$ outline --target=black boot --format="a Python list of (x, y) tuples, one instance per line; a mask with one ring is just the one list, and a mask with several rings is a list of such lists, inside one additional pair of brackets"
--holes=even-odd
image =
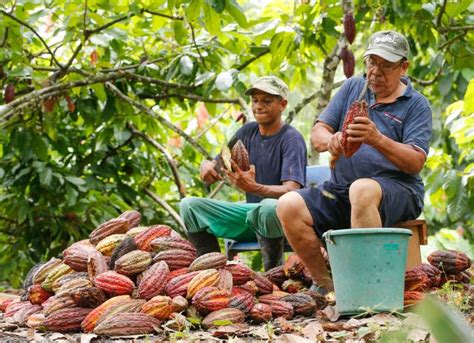
[(284, 237), (276, 238), (270, 238), (257, 235), (257, 239), (260, 245), (264, 269), (266, 272), (270, 269), (283, 264), (284, 242)]
[(206, 231), (201, 232), (197, 232), (193, 233), (189, 232), (187, 234), (188, 240), (193, 244), (197, 251), (197, 256), (201, 256), (201, 255), (212, 252), (220, 252), (220, 249), (218, 241), (216, 237)]

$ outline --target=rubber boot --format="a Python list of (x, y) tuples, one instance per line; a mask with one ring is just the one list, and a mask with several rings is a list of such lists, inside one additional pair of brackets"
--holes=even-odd
[(217, 238), (211, 234), (206, 231), (198, 232), (193, 233), (189, 232), (187, 234), (188, 240), (193, 244), (196, 249), (197, 258), (198, 257), (204, 254), (212, 252), (220, 252), (220, 247)]
[(266, 271), (270, 270), (270, 269), (283, 264), (284, 244), (284, 237), (276, 238), (270, 238), (257, 235), (257, 239), (259, 243), (261, 250), (262, 257), (264, 269)]

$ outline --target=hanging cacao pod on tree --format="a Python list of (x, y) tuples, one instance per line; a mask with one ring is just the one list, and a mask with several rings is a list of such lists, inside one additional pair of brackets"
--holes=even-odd
[(355, 38), (356, 32), (355, 20), (352, 12), (346, 12), (344, 16), (343, 23), (344, 29), (344, 33), (347, 40), (350, 44), (352, 44)]

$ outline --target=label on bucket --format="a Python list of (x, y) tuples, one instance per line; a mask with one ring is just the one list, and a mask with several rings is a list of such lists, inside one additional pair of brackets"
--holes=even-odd
[(383, 250), (394, 251), (399, 250), (399, 244), (395, 243), (386, 243), (387, 244), (384, 244), (383, 248), (385, 249)]

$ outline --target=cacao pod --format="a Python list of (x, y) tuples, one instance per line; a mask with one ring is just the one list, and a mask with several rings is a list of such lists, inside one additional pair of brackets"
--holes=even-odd
[(141, 213), (135, 210), (128, 210), (119, 215), (120, 216), (116, 219), (125, 219), (129, 222), (128, 226), (128, 230), (129, 230), (136, 227), (140, 224), (141, 218)]
[(293, 306), (295, 316), (296, 315), (310, 316), (314, 315), (316, 308), (316, 303), (312, 297), (306, 294), (301, 293), (291, 294), (280, 299), (289, 303)]
[(127, 236), (124, 234), (113, 234), (104, 238), (97, 243), (96, 248), (100, 253), (105, 256), (112, 256), (112, 255), (114, 251), (122, 242)]
[(74, 273), (67, 274), (58, 278), (58, 279), (54, 280), (54, 281), (51, 287), (53, 292), (57, 293), (60, 288), (65, 284), (71, 281), (72, 280), (80, 279), (84, 280), (89, 281), (88, 276), (88, 274), (84, 272), (72, 272)]
[(264, 294), (268, 294), (273, 292), (273, 284), (268, 278), (261, 274), (257, 273), (255, 276), (254, 281), (256, 285), (258, 290), (258, 294), (262, 295)]
[(180, 312), (185, 310), (188, 308), (189, 304), (186, 298), (182, 296), (177, 296), (173, 298), (172, 299), (173, 312)]
[(161, 323), (159, 320), (143, 313), (121, 313), (101, 323), (94, 329), (94, 333), (100, 335), (115, 336), (132, 335), (151, 334), (158, 330)]
[(174, 310), (174, 306), (171, 297), (159, 295), (152, 298), (145, 303), (141, 308), (141, 312), (151, 316), (160, 320), (164, 320), (168, 319), (171, 314)]
[(349, 142), (348, 139), (349, 136), (347, 132), (347, 128), (349, 125), (354, 123), (354, 119), (360, 116), (364, 117), (368, 117), (368, 106), (366, 100), (359, 101), (354, 101), (351, 105), (349, 109), (346, 114), (342, 129), (342, 145), (343, 155), (347, 158), (351, 157), (356, 151), (360, 148), (361, 144), (360, 142)]
[(344, 32), (346, 38), (349, 43), (352, 44), (354, 40), (356, 33), (356, 27), (354, 17), (352, 12), (346, 12), (344, 16), (343, 22)]
[(219, 281), (217, 285), (217, 288), (227, 291), (230, 294), (232, 292), (233, 284), (233, 280), (232, 275), (228, 270), (224, 269), (219, 269)]
[(100, 252), (96, 251), (96, 252), (90, 254), (87, 263), (87, 269), (88, 275), (90, 280), (92, 280), (97, 276), (109, 270), (106, 259), (105, 258)]
[(80, 272), (87, 271), (87, 263), (89, 255), (96, 252), (96, 249), (90, 245), (86, 244), (81, 244), (75, 243), (70, 246), (63, 251), (63, 263), (69, 266), (74, 270)]
[(195, 260), (196, 256), (194, 252), (188, 250), (176, 249), (168, 249), (170, 250), (159, 251), (153, 258), (154, 263), (161, 261), (165, 261), (171, 271), (178, 269), (185, 268), (187, 271), (187, 267)]
[(344, 46), (343, 50), (346, 49), (346, 50), (342, 55), (341, 53), (343, 64), (343, 69), (344, 75), (348, 78), (352, 77), (354, 75), (355, 67), (355, 58), (352, 52), (352, 51), (345, 47)]
[(15, 88), (13, 84), (8, 84), (5, 89), (4, 98), (6, 104), (7, 102), (7, 104), (11, 102), (15, 99)]
[(67, 265), (63, 263), (60, 263), (49, 272), (46, 278), (41, 284), (41, 285), (45, 290), (50, 291), (52, 290), (53, 283), (60, 278), (68, 274), (74, 273), (73, 269)]
[(235, 292), (236, 288), (234, 288), (233, 291), (232, 295), (229, 302), (229, 307), (238, 309), (245, 313), (247, 313), (251, 310), (254, 305), (255, 301), (254, 296), (250, 293), (246, 291), (242, 290)]
[(93, 281), (94, 285), (98, 288), (112, 295), (116, 295), (131, 294), (135, 286), (132, 280), (126, 276), (118, 273), (114, 271), (107, 271), (95, 277)]
[(216, 287), (205, 287), (198, 290), (192, 299), (192, 303), (196, 308), (200, 312), (204, 314), (224, 308), (228, 307), (229, 303), (229, 292), (222, 290), (220, 290)]
[(436, 251), (430, 254), (427, 259), (430, 264), (438, 268), (443, 271), (447, 274), (457, 274), (471, 267), (471, 261), (469, 257), (465, 253), (452, 250), (445, 251)]
[(241, 140), (239, 139), (233, 146), (231, 150), (231, 158), (237, 165), (242, 171), (247, 171), (250, 169), (249, 156), (248, 152)]
[(424, 291), (428, 290), (431, 284), (431, 281), (423, 270), (414, 268), (405, 272), (405, 291)]
[(210, 313), (203, 319), (202, 324), (204, 327), (209, 328), (215, 326), (219, 326), (221, 322), (231, 322), (232, 324), (243, 323), (245, 320), (245, 314), (241, 311), (235, 308), (224, 308)]
[(154, 225), (143, 231), (137, 234), (134, 238), (136, 244), (139, 249), (145, 251), (151, 251), (153, 250), (150, 244), (155, 238), (170, 236), (171, 231), (171, 227), (164, 225)]
[(187, 240), (183, 239), (179, 237), (167, 236), (169, 237), (158, 237), (151, 241), (150, 245), (153, 250), (157, 252), (172, 249), (176, 249), (187, 250), (196, 253), (195, 247)]
[(215, 269), (206, 269), (208, 270), (199, 271), (197, 275), (193, 277), (193, 278), (189, 283), (187, 289), (187, 293), (186, 297), (191, 300), (195, 294), (201, 289), (207, 286), (216, 286), (219, 281), (219, 272)]
[(13, 322), (19, 323), (20, 326), (22, 326), (26, 323), (29, 316), (39, 312), (43, 309), (40, 305), (33, 305), (35, 304), (28, 303), (17, 311), (16, 312), (12, 317)]
[(115, 271), (121, 274), (129, 276), (137, 274), (147, 269), (152, 261), (152, 255), (148, 252), (139, 250), (135, 250), (124, 255), (115, 261)]
[(96, 245), (98, 243), (103, 239), (113, 234), (123, 234), (128, 230), (129, 226), (129, 220), (125, 219), (114, 218), (100, 225), (90, 233), (89, 238), (92, 244)]
[(210, 268), (219, 269), (225, 267), (227, 262), (227, 257), (223, 254), (219, 252), (209, 252), (211, 253), (204, 254), (195, 259), (191, 264), (188, 269), (190, 271), (198, 271), (206, 269), (212, 269)]
[(428, 263), (422, 263), (414, 268), (414, 269), (423, 271), (428, 277), (430, 279), (430, 283), (431, 283), (429, 287), (439, 287), (441, 282), (441, 271), (436, 267)]
[(45, 290), (38, 284), (34, 284), (36, 285), (31, 286), (29, 290), (28, 291), (28, 299), (31, 303), (35, 305), (39, 305), (43, 304), (46, 300), (52, 296), (53, 296), (53, 293)]
[(424, 298), (424, 293), (419, 291), (407, 291), (405, 292), (404, 293), (404, 306), (406, 307), (414, 305), (420, 301)]
[(299, 280), (289, 279), (285, 281), (282, 286), (282, 290), (289, 293), (297, 293), (305, 290), (306, 289), (303, 281), (301, 280)]
[(253, 280), (255, 277), (255, 272), (247, 266), (243, 264), (230, 262), (225, 267), (225, 269), (231, 272), (233, 280), (233, 284), (236, 286), (244, 284), (248, 281)]
[(56, 291), (55, 295), (58, 296), (66, 295), (70, 295), (71, 292), (73, 292), (91, 287), (92, 287), (92, 283), (90, 280), (83, 278), (76, 278), (66, 282)]
[(43, 264), (37, 269), (32, 278), (33, 283), (36, 284), (41, 284), (46, 278), (51, 271), (62, 262), (62, 260), (57, 258), (51, 258), (49, 261)]
[(91, 332), (95, 327), (99, 319), (104, 312), (115, 304), (125, 302), (131, 299), (129, 295), (122, 295), (120, 296), (112, 297), (97, 307), (92, 310), (84, 319), (81, 324), (82, 330), (85, 332)]
[(284, 266), (278, 266), (266, 271), (263, 275), (266, 277), (273, 283), (278, 286), (281, 286), (283, 283), (287, 278), (284, 272), (283, 267)]
[(161, 261), (152, 265), (149, 269), (144, 272), (138, 288), (138, 294), (140, 298), (145, 299), (150, 299), (157, 295), (161, 294), (164, 289), (166, 280), (169, 273), (169, 269), (166, 263)]
[(142, 299), (129, 299), (119, 303), (114, 303), (107, 307), (103, 313), (101, 314), (96, 323), (96, 327), (100, 325), (103, 322), (107, 321), (112, 318), (118, 314), (123, 313), (135, 313), (140, 312), (141, 308), (147, 302)]
[(68, 295), (64, 295), (62, 296), (56, 296), (50, 297), (47, 301), (42, 304), (43, 308), (43, 313), (47, 316), (57, 311), (62, 309), (76, 307), (74, 300)]
[(35, 329), (38, 327), (39, 327), (46, 317), (45, 317), (44, 313), (40, 312), (36, 312), (28, 317), (27, 320), (26, 325), (31, 328)]
[(293, 306), (289, 303), (285, 301), (280, 300), (277, 300), (273, 301), (269, 304), (272, 310), (272, 314), (274, 318), (281, 317), (285, 318), (286, 319), (290, 319), (293, 317), (294, 311)]
[(188, 285), (189, 283), (199, 272), (192, 272), (181, 275), (179, 275), (175, 277), (168, 281), (165, 287), (165, 293), (173, 298), (179, 295), (186, 297)]
[(271, 306), (268, 305), (263, 303), (258, 303), (253, 306), (249, 313), (250, 317), (254, 322), (258, 324), (268, 322), (272, 317), (272, 311)]
[(58, 310), (47, 316), (40, 326), (45, 327), (48, 331), (61, 332), (75, 332), (80, 331), (81, 327), (81, 323), (92, 310), (93, 309), (88, 308), (72, 307)]
[(127, 236), (127, 237), (123, 239), (119, 245), (114, 249), (109, 263), (109, 267), (110, 269), (114, 269), (115, 267), (115, 263), (117, 259), (130, 252), (138, 249), (138, 247), (135, 242), (134, 238), (132, 237)]
[(284, 297), (288, 295), (289, 295), (289, 293), (281, 291), (274, 291), (273, 293), (269, 294), (262, 295), (258, 297), (259, 302), (267, 304), (269, 304), (274, 301), (276, 300), (280, 300)]
[(36, 264), (30, 269), (23, 282), (22, 286), (23, 290), (27, 290), (34, 284), (33, 282), (33, 278), (38, 271), (44, 265), (43, 263), (39, 263), (37, 264)]
[(107, 296), (103, 291), (98, 288), (94, 287), (90, 287), (81, 289), (68, 293), (78, 307), (95, 308), (107, 300)]

